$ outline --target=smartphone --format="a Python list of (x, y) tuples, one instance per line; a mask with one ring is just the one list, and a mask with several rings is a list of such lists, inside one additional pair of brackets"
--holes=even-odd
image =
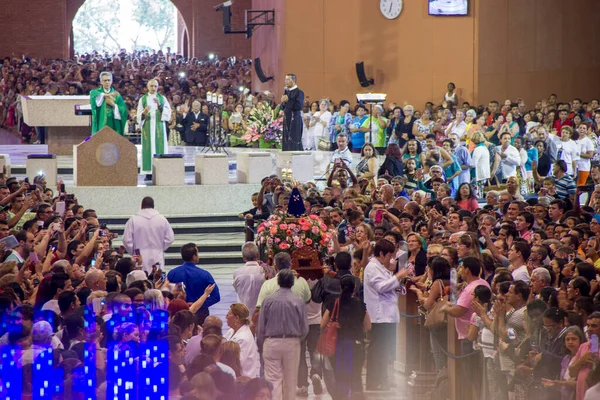
[(384, 210), (376, 210), (375, 219), (375, 223), (381, 223)]
[(90, 268), (95, 268), (96, 260), (94, 259), (92, 259), (90, 263)]
[(31, 191), (35, 191), (37, 189), (37, 185), (33, 184), (29, 185), (29, 190)]
[(106, 232), (104, 230), (100, 230), (99, 235), (101, 237), (106, 235)]
[(37, 225), (39, 228), (43, 227), (44, 223), (44, 221), (40, 220), (37, 221)]
[(166, 280), (166, 273), (164, 272), (162, 272), (161, 277), (162, 282), (165, 282)]
[(63, 193), (65, 192), (65, 185), (66, 184), (62, 183), (60, 185), (60, 192)]
[(66, 200), (74, 200), (75, 196), (74, 194), (66, 194), (65, 197)]
[(55, 208), (55, 212), (62, 217), (63, 216), (64, 216), (66, 209), (66, 204), (64, 201), (60, 201), (56, 203)]
[(594, 334), (593, 334), (591, 335), (590, 336), (590, 352), (594, 354), (598, 352), (598, 336)]
[(32, 262), (37, 263), (39, 262), (39, 259), (36, 252), (35, 251), (31, 251), (33, 252), (30, 252), (30, 257)]
[(38, 284), (39, 286), (40, 280), (38, 278), (34, 278), (33, 280), (33, 284), (37, 286)]
[(134, 255), (136, 256), (140, 256), (140, 251), (139, 249), (135, 249), (134, 251)]
[(56, 246), (52, 246), (50, 247), (53, 253), (56, 251)]
[(2, 239), (0, 239), (0, 243), (4, 243), (5, 247), (5, 250), (9, 250), (19, 246), (19, 243), (14, 235), (10, 235)]

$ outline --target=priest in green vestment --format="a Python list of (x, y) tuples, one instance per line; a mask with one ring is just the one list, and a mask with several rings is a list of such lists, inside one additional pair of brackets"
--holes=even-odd
[(92, 113), (92, 135), (106, 126), (111, 128), (121, 135), (124, 135), (124, 128), (128, 117), (126, 105), (122, 97), (112, 86), (113, 78), (111, 73), (105, 71), (100, 74), (101, 87), (95, 89), (90, 92), (90, 101)]
[(166, 124), (171, 118), (172, 112), (169, 103), (166, 98), (157, 92), (158, 88), (158, 81), (152, 78), (147, 85), (148, 92), (139, 99), (137, 111), (137, 118), (138, 124), (141, 128), (142, 158), (142, 164), (140, 172), (149, 176), (152, 172), (152, 159), (155, 154), (168, 154), (167, 139), (167, 128)]

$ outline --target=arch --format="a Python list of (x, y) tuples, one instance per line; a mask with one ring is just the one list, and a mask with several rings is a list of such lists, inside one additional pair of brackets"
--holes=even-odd
[[(74, 53), (73, 32), (73, 22), (77, 13), (86, 0), (67, 0), (66, 15), (66, 23), (69, 28), (66, 37), (64, 38), (67, 45), (68, 53), (69, 57), (72, 57)], [(183, 29), (188, 39), (188, 51), (191, 50), (189, 43), (188, 27), (192, 27), (192, 0), (170, 0), (178, 11), (184, 24)]]

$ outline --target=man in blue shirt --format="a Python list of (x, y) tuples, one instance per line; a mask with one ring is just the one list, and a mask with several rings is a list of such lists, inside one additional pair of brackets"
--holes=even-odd
[[(193, 243), (187, 243), (181, 249), (181, 255), (184, 262), (183, 265), (177, 267), (168, 272), (167, 278), (170, 283), (184, 283), (186, 290), (186, 300), (188, 303), (197, 301), (204, 293), (207, 286), (215, 283), (214, 279), (210, 273), (196, 265), (199, 259), (197, 246)], [(209, 307), (221, 301), (218, 286), (216, 286), (196, 315), (197, 323), (202, 324), (207, 316), (209, 316)]]

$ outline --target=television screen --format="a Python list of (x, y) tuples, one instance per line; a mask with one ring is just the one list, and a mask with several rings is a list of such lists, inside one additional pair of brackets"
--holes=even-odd
[(429, 15), (440, 16), (464, 16), (468, 14), (468, 0), (429, 0)]

